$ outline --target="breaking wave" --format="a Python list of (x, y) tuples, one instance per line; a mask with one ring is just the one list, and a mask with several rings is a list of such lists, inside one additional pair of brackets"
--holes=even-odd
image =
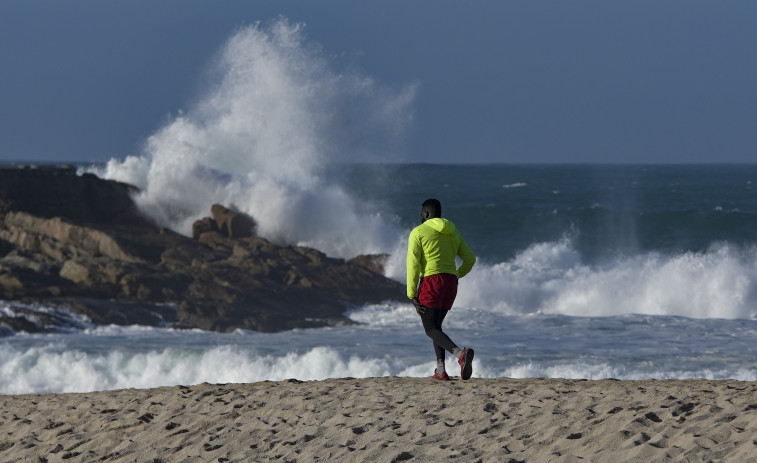
[(700, 318), (757, 319), (757, 249), (725, 244), (715, 245), (705, 252), (687, 252), (670, 255), (652, 252), (617, 258), (601, 264), (586, 265), (568, 237), (558, 241), (532, 245), (508, 261), (495, 264), (479, 263), (461, 283), (457, 304), (505, 314), (519, 315), (536, 314), (558, 314), (574, 316), (613, 316), (627, 314), (670, 315)]
[(189, 235), (193, 221), (207, 215), (212, 204), (221, 203), (249, 214), (257, 221), (259, 233), (277, 243), (314, 246), (332, 256), (349, 257), (359, 254), (386, 252), (397, 240), (397, 218), (372, 204), (360, 204), (339, 185), (325, 180), (325, 170), (346, 161), (386, 160), (392, 157), (413, 117), (412, 110), (416, 84), (394, 91), (371, 78), (337, 69), (322, 48), (306, 40), (302, 24), (292, 24), (282, 18), (267, 27), (257, 24), (238, 30), (226, 43), (213, 64), (213, 86), (192, 110), (181, 112), (148, 139), (141, 154), (110, 160), (105, 167), (88, 169), (103, 177), (130, 183), (142, 189), (135, 199), (140, 207), (161, 224)]

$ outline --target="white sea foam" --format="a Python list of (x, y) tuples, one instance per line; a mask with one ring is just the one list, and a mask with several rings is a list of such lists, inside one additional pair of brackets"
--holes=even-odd
[(121, 160), (111, 159), (103, 169), (89, 169), (101, 176), (134, 184), (142, 190), (136, 199), (141, 208), (163, 225), (189, 235), (193, 221), (208, 214), (212, 203), (221, 203), (250, 214), (258, 222), (260, 234), (276, 242), (313, 246), (331, 255), (349, 257), (359, 254), (386, 252), (397, 242), (396, 218), (390, 213), (360, 205), (338, 185), (324, 183), (324, 168), (340, 162), (387, 158), (411, 121), (415, 84), (396, 91), (382, 86), (373, 79), (335, 69), (326, 54), (317, 45), (307, 42), (302, 27), (281, 19), (267, 28), (256, 25), (239, 30), (225, 45), (216, 62), (214, 86), (191, 110), (179, 114), (149, 138), (141, 154)]
[(356, 322), (365, 324), (370, 329), (380, 329), (384, 327), (392, 327), (406, 325), (410, 325), (414, 323), (418, 323), (418, 316), (413, 306), (409, 303), (390, 303), (378, 305), (370, 305), (364, 306), (347, 314), (349, 318)]
[(470, 275), (461, 281), (457, 304), (505, 314), (561, 314), (575, 316), (607, 316), (629, 314), (672, 315), (699, 318), (751, 319), (757, 317), (757, 251), (726, 245), (718, 245), (703, 253), (688, 252), (675, 255), (648, 253), (616, 259), (603, 264), (591, 265), (584, 264), (569, 237), (557, 242), (536, 244), (521, 252), (510, 261), (494, 264), (479, 262)]
[(235, 346), (208, 346), (202, 349), (172, 348), (142, 352), (114, 349), (103, 352), (66, 349), (59, 343), (20, 349), (6, 344), (0, 353), (0, 393), (8, 394), (38, 392), (79, 392), (133, 387), (144, 388), (181, 384), (196, 384), (204, 382), (223, 383), (236, 383), (295, 378), (302, 380), (319, 380), (335, 377), (370, 377), (403, 374), (404, 366), (391, 364), (388, 360), (346, 356), (329, 347), (315, 347), (304, 353), (290, 353), (283, 355), (262, 355), (253, 350)]
[[(427, 377), (436, 364), (431, 360), (409, 363), (384, 357), (363, 357), (341, 353), (336, 348), (316, 347), (301, 353), (262, 354), (253, 349), (230, 345), (195, 348), (168, 348), (143, 352), (132, 352), (123, 348), (87, 351), (66, 348), (61, 344), (46, 344), (23, 349), (5, 344), (0, 354), (0, 394), (81, 392), (127, 388), (148, 388), (180, 384), (217, 383), (243, 383), (268, 380), (277, 381), (293, 378), (301, 380), (321, 380), (329, 378), (350, 377), (362, 378), (384, 376)], [(603, 362), (534, 360), (503, 367), (488, 354), (476, 359), (474, 377), (486, 378), (507, 377), (515, 378), (550, 377), (581, 379), (628, 379), (667, 378), (688, 379), (697, 378), (757, 381), (757, 369), (744, 366), (713, 368), (691, 365), (689, 369), (628, 366)], [(452, 361), (447, 367), (453, 376), (458, 373)], [(494, 345), (476, 351), (485, 354)]]

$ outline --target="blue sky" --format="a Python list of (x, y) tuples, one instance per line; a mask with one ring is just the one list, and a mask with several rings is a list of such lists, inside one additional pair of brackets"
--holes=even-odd
[(390, 88), (418, 85), (413, 107), (414, 121), (398, 151), (405, 162), (585, 162), (644, 163), (756, 162), (757, 142), (757, 2), (749, 0), (723, 1), (682, 0), (674, 1), (389, 1), (373, 2), (345, 1), (49, 0), (3, 0), (0, 11), (0, 161), (96, 161), (138, 153), (143, 142), (179, 110), (192, 105), (209, 85), (207, 69), (215, 54), (235, 31), (256, 21), (269, 22), (282, 14), (292, 22), (306, 22), (306, 39), (321, 46), (335, 69), (356, 70)]

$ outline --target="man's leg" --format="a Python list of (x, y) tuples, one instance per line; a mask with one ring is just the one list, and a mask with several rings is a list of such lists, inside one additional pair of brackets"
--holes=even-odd
[(441, 325), (447, 311), (443, 309), (428, 309), (421, 317), (423, 325), (426, 335), (432, 339), (437, 359), (444, 359), (444, 350), (453, 353), (458, 349), (456, 345), (442, 330)]
[[(436, 366), (434, 378), (439, 379), (448, 379), (447, 372), (446, 374), (445, 357), (446, 357), (445, 350), (435, 342), (432, 341), (437, 360), (437, 366)], [(447, 314), (448, 310), (441, 309), (440, 312), (442, 312), (441, 319), (439, 324), (441, 330), (441, 323), (443, 323), (444, 318)]]
[[(433, 342), (434, 349), (436, 354), (437, 362), (441, 361), (443, 364), (445, 360), (445, 349), (434, 341)], [(440, 312), (440, 318), (438, 322), (438, 329), (443, 332), (441, 326), (447, 314), (448, 310), (442, 309), (434, 309)]]
[(423, 304), (434, 309), (428, 309), (425, 314), (421, 316), (425, 332), (432, 339), (437, 360), (437, 374), (443, 369), (444, 351), (448, 351), (457, 359), (461, 369), (461, 377), (465, 380), (469, 379), (472, 373), (473, 349), (459, 349), (442, 330), (441, 326), (447, 312), (452, 306), (456, 297), (458, 282), (457, 276), (450, 274), (436, 274), (422, 279), (419, 289), (419, 300)]

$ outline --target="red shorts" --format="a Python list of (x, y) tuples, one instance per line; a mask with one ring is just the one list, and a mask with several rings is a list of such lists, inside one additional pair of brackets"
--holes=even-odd
[(442, 308), (447, 310), (451, 309), (457, 294), (458, 278), (456, 275), (445, 273), (427, 276), (422, 278), (419, 288), (418, 297), (420, 302), (427, 307), (434, 309)]

